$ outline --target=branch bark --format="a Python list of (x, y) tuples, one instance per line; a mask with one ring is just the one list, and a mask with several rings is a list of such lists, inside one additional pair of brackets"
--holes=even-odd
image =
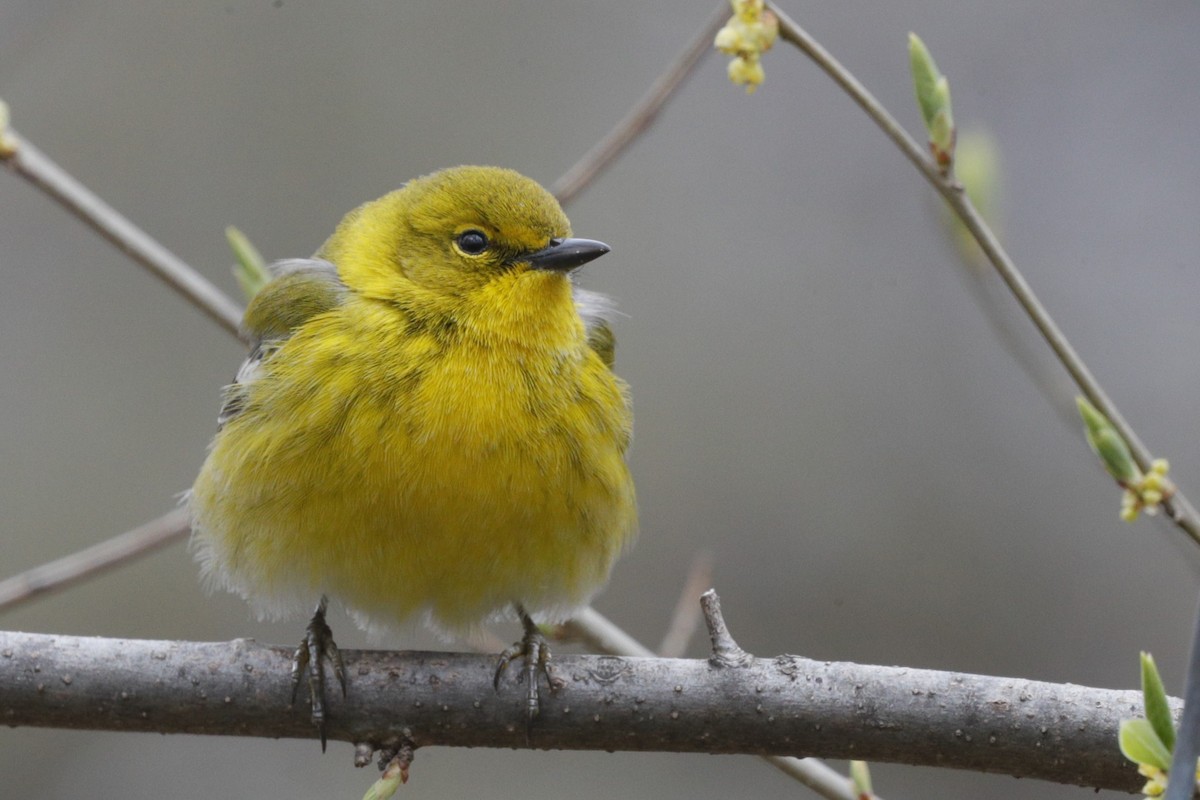
[[(351, 689), (346, 700), (331, 692), (329, 738), (377, 748), (440, 746), (807, 755), (969, 769), (1131, 792), (1142, 782), (1115, 746), (1119, 719), (1141, 714), (1141, 693), (947, 672), (815, 661), (790, 654), (721, 666), (714, 660), (566, 656), (551, 662), (559, 690), (544, 694), (543, 712), (527, 735), (523, 714), (524, 692), (510, 680), (493, 690), (494, 657), (480, 655), (422, 652), (344, 651)], [(302, 738), (314, 737), (306, 706), (289, 707), (291, 650), (246, 640), (211, 643), (111, 639), (0, 632), (0, 719), (9, 726)]]

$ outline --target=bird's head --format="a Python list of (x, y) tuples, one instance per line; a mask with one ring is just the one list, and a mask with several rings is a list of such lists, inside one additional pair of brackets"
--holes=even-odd
[(443, 170), (411, 181), (402, 188), (349, 213), (318, 254), (335, 264), (345, 285), (364, 296), (410, 304), (437, 305), (499, 287), (507, 291), (537, 291), (537, 287), (569, 293), (567, 272), (609, 251), (601, 242), (570, 238), (570, 224), (555, 198), (536, 182), (512, 170), (493, 167), (463, 166)]

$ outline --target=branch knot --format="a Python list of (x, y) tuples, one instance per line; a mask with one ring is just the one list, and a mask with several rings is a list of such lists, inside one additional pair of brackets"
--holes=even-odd
[(732, 637), (722, 615), (719, 597), (714, 589), (708, 589), (700, 598), (701, 605), (711, 644), (710, 664), (718, 668), (741, 667), (750, 664), (754, 659), (753, 655), (742, 649)]

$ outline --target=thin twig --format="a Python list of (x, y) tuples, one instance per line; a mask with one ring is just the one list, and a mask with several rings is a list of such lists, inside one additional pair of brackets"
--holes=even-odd
[[(814, 757), (774, 756), (761, 756), (762, 760), (828, 800), (863, 800), (854, 789), (850, 779), (827, 765), (819, 759)], [(872, 794), (872, 800), (884, 800), (879, 794)]]
[(9, 129), (8, 133), (15, 144), (14, 152), (0, 160), (15, 173), (41, 189), (119, 249), (165, 282), (231, 334), (239, 336), (241, 310), (238, 305), (195, 270), (123, 216), (31, 144)]
[[(57, 201), (121, 251), (164, 281), (229, 333), (240, 339), (241, 310), (237, 304), (194, 269), (110, 206), (33, 145), (7, 128), (6, 134), (13, 145), (11, 152), (0, 158), (0, 162)], [(189, 530), (186, 510), (178, 509), (132, 530), (0, 582), (0, 611), (11, 609), (38, 596), (67, 587), (185, 537)]]
[(562, 625), (563, 629), (571, 636), (584, 642), (595, 652), (628, 657), (655, 658), (655, 652), (638, 641), (602, 614), (590, 606), (583, 609)]
[[(1068, 341), (1003, 248), (990, 228), (974, 207), (961, 184), (952, 177), (942, 175), (926, 153), (857, 79), (774, 3), (769, 5), (779, 20), (781, 37), (805, 53), (849, 95), (885, 133), (939, 193), (963, 222), (1081, 391), (1094, 406), (1106, 416), (1127, 443), (1136, 462), (1143, 472), (1149, 471), (1153, 457)], [(1200, 517), (1182, 492), (1178, 492), (1163, 505), (1172, 521), (1195, 541), (1200, 544)]]
[(701, 609), (697, 601), (698, 596), (712, 583), (713, 559), (711, 552), (702, 551), (694, 557), (667, 630), (658, 648), (658, 654), (662, 657), (682, 657), (701, 619)]
[(180, 507), (137, 528), (59, 559), (28, 570), (0, 582), (0, 612), (8, 610), (43, 594), (60, 590), (187, 536), (190, 528), (187, 510)]
[[(590, 606), (563, 625), (566, 629), (598, 652), (627, 657), (653, 657), (654, 653)], [(816, 758), (801, 758), (790, 756), (760, 756), (760, 758), (829, 800), (858, 800), (848, 778)]]
[(655, 82), (643, 97), (611, 131), (591, 148), (580, 160), (552, 185), (551, 191), (563, 205), (567, 204), (649, 127), (663, 107), (694, 69), (702, 57), (711, 50), (713, 38), (731, 14), (729, 4), (721, 2), (701, 29), (675, 60)]

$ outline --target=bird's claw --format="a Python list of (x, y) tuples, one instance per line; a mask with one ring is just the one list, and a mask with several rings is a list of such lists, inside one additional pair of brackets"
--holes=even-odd
[(546, 639), (530, 616), (522, 607), (518, 606), (517, 610), (520, 617), (524, 631), (522, 639), (504, 650), (499, 657), (493, 681), (494, 687), (498, 692), (502, 677), (510, 663), (520, 657), (523, 661), (523, 669), (517, 681), (526, 683), (526, 722), (528, 728), (540, 712), (539, 677), (544, 676), (552, 692), (556, 687), (549, 670), (550, 652)]
[(297, 648), (293, 657), (291, 673), (292, 689), (291, 703), (295, 702), (300, 684), (306, 673), (311, 701), (311, 720), (318, 730), (323, 753), (327, 745), (324, 660), (328, 660), (332, 666), (344, 698), (347, 692), (347, 682), (344, 663), (325, 618), (327, 599), (322, 597), (306, 629), (305, 637)]

